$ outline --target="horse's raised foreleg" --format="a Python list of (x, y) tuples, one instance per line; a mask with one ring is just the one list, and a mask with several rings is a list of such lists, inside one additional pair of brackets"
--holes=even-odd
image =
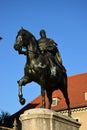
[(19, 86), (23, 86), (27, 84), (29, 81), (29, 77), (27, 76), (22, 77), (18, 82), (17, 80), (17, 82)]
[(22, 90), (22, 86), (18, 86), (18, 91), (19, 101), (23, 106), (25, 103), (25, 99), (23, 97)]
[(23, 97), (22, 90), (22, 86), (28, 83), (29, 78), (24, 76), (24, 77), (19, 80), (18, 82), (17, 80), (18, 84), (18, 91), (19, 101), (23, 106), (25, 103), (25, 99)]

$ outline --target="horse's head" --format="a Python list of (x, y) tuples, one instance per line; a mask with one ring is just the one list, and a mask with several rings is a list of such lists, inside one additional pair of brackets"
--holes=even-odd
[(31, 33), (26, 30), (22, 28), (23, 29), (20, 29), (16, 37), (16, 40), (14, 45), (14, 49), (20, 52), (22, 51), (22, 48), (26, 48), (32, 38), (34, 38), (34, 37)]

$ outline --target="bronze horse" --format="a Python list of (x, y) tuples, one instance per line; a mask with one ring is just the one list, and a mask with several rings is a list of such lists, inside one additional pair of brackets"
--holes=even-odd
[(49, 58), (50, 60), (50, 56), (46, 55), (47, 54), (42, 54), (39, 49), (37, 40), (36, 39), (30, 32), (22, 28), (23, 29), (20, 29), (16, 37), (16, 40), (14, 45), (14, 49), (20, 53), (18, 54), (23, 54), (25, 55), (27, 59), (24, 70), (24, 76), (18, 81), (19, 89), (18, 94), (20, 103), (23, 104), (25, 103), (25, 99), (23, 97), (22, 90), (22, 86), (33, 81), (37, 83), (41, 86), (42, 104), (42, 108), (45, 108), (45, 91), (46, 91), (48, 99), (49, 104), (48, 105), (49, 110), (51, 108), (52, 100), (52, 92), (55, 90), (60, 89), (64, 96), (68, 109), (68, 116), (71, 116), (70, 103), (68, 96), (67, 87), (67, 75), (65, 71), (65, 73), (60, 71), (57, 65), (54, 62), (54, 66), (55, 66), (57, 71), (56, 76), (54, 76), (52, 77), (50, 73), (51, 72), (50, 63)]

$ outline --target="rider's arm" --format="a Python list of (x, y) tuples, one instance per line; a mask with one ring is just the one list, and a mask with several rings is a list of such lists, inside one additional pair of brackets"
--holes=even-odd
[(48, 45), (47, 50), (48, 51), (52, 53), (53, 53), (53, 55), (57, 54), (55, 53), (58, 52), (57, 45), (54, 41), (50, 39), (48, 44), (46, 45)]

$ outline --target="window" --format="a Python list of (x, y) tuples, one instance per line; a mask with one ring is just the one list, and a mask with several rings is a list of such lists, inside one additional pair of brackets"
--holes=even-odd
[(85, 92), (85, 99), (87, 102), (87, 92)]
[(52, 107), (55, 106), (59, 105), (58, 104), (59, 99), (60, 100), (57, 96), (56, 98), (53, 98), (52, 101)]

